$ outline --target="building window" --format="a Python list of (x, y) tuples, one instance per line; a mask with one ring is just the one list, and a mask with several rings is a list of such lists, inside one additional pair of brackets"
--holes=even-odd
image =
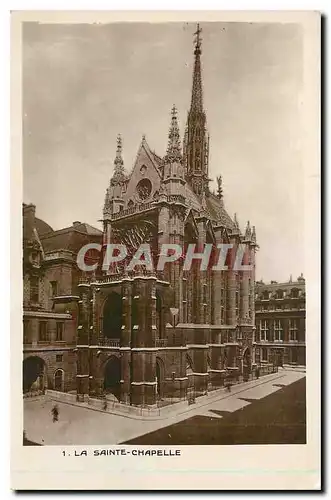
[(56, 341), (61, 341), (63, 340), (63, 336), (64, 324), (62, 322), (58, 322), (56, 325)]
[(221, 307), (221, 323), (222, 325), (225, 324), (225, 312), (224, 307)]
[(57, 354), (56, 357), (56, 362), (62, 362), (63, 360), (63, 355), (61, 354)]
[(54, 297), (58, 295), (58, 282), (56, 281), (51, 281), (50, 284), (51, 285), (51, 289), (52, 297)]
[(239, 305), (240, 299), (239, 292), (237, 289), (236, 294), (236, 309), (235, 307), (236, 316), (237, 320), (239, 317)]
[(260, 340), (263, 341), (267, 341), (268, 339), (269, 331), (269, 327), (268, 320), (260, 320)]
[(208, 315), (207, 304), (204, 304), (203, 308), (204, 324), (207, 324), (208, 322)]
[(282, 323), (280, 319), (276, 319), (278, 320), (274, 320), (274, 341), (283, 341), (283, 330)]
[(269, 291), (264, 291), (262, 295), (262, 300), (269, 300)]
[(39, 341), (43, 342), (47, 341), (47, 323), (46, 321), (42, 321), (40, 322), (39, 323)]
[(205, 282), (205, 284), (203, 284), (203, 303), (206, 304), (207, 304), (207, 296), (208, 290), (208, 286)]
[(291, 298), (298, 298), (299, 296), (299, 290), (297, 288), (293, 288), (291, 291)]
[(298, 340), (297, 337), (298, 330), (297, 321), (296, 319), (292, 319), (294, 320), (289, 320), (289, 341), (296, 341)]
[(39, 299), (39, 278), (34, 276), (30, 278), (30, 299), (32, 303), (38, 303)]
[(264, 347), (261, 351), (261, 361), (268, 361), (268, 350), (265, 348)]

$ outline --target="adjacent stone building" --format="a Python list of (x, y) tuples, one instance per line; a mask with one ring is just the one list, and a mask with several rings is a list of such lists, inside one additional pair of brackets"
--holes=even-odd
[(55, 231), (45, 222), (35, 216), (36, 207), (32, 204), (23, 204), (23, 389), (24, 393), (43, 391), (48, 388), (60, 391), (71, 391), (76, 389), (76, 339), (77, 333), (78, 291), (77, 286), (81, 275), (81, 271), (76, 264), (77, 253), (82, 245), (91, 242), (100, 242), (102, 238), (101, 231), (81, 222), (74, 222), (72, 226), (61, 230)]
[[(230, 217), (225, 208), (221, 176), (218, 180), (218, 193), (211, 192), (209, 174), (209, 150), (210, 144), (205, 110), (203, 105), (200, 31), (199, 26), (196, 35), (191, 103), (182, 148), (180, 138), (176, 108), (172, 108), (167, 150), (164, 156), (156, 155), (143, 136), (131, 173), (125, 170), (122, 155), (122, 140), (119, 136), (113, 172), (106, 194), (103, 213), (103, 243), (124, 243), (129, 250), (130, 258), (141, 243), (150, 243), (156, 261), (163, 243), (175, 243), (186, 249), (188, 244), (196, 243), (196, 251), (203, 251), (205, 244), (234, 244), (234, 251), (228, 253), (229, 271), (200, 270), (198, 260), (189, 271), (183, 270), (183, 260), (166, 265), (164, 272), (148, 271), (143, 265), (129, 272), (122, 263), (104, 272), (87, 273), (80, 283), (79, 322), (77, 333), (77, 395), (79, 400), (111, 393), (121, 402), (132, 405), (154, 405), (160, 400), (183, 398), (206, 393), (210, 388), (222, 386), (226, 376), (248, 376), (254, 364), (254, 351), (255, 313), (254, 309), (256, 236), (254, 228), (248, 222), (245, 231), (241, 233), (236, 216)], [(250, 271), (236, 271), (231, 269), (238, 245), (243, 245), (245, 251), (244, 264), (251, 264)]]
[(256, 354), (256, 360), (259, 364), (272, 363), (278, 366), (288, 365), (306, 365), (305, 319), (306, 315), (305, 298), (305, 280), (302, 275), (296, 281), (290, 280), (284, 283), (280, 283), (273, 281), (267, 284), (260, 282), (256, 282), (256, 346), (255, 350)]

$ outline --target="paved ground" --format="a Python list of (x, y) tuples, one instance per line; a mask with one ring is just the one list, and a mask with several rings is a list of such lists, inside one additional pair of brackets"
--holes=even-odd
[[(65, 403), (58, 403), (59, 411), (59, 421), (53, 424), (51, 413), (53, 402), (44, 397), (33, 400), (24, 399), (24, 427), (27, 439), (33, 442), (48, 445), (88, 445), (113, 444), (127, 442), (141, 436), (145, 444), (182, 444), (180, 436), (186, 436), (184, 429), (191, 429), (189, 441), (184, 444), (195, 443), (198, 435), (201, 435), (199, 444), (208, 444), (208, 437), (210, 433), (216, 433), (219, 440), (224, 434), (224, 427), (225, 415), (233, 414), (234, 421), (228, 425), (245, 427), (246, 431), (249, 424), (260, 415), (264, 415), (260, 425), (266, 426), (271, 423), (276, 410), (283, 409), (278, 418), (283, 419), (285, 427), (290, 424), (287, 415), (287, 409), (292, 402), (301, 401), (301, 409), (305, 406), (304, 373), (300, 372), (281, 370), (278, 375), (269, 375), (254, 381), (234, 386), (231, 393), (221, 390), (198, 399), (196, 404), (182, 408), (179, 414), (171, 414), (155, 420), (141, 420), (120, 415), (115, 415)], [(244, 422), (238, 420), (238, 415), (249, 410), (254, 412)], [(291, 395), (281, 396), (288, 394), (284, 388), (292, 384), (297, 387)], [(167, 429), (171, 426), (177, 430), (169, 442), (165, 436), (171, 434)], [(214, 424), (222, 424), (223, 431), (218, 431)], [(273, 400), (268, 398), (274, 398), (279, 395), (280, 399)], [(294, 383), (302, 378), (300, 385)], [(293, 409), (288, 412), (294, 416)], [(159, 434), (155, 433), (151, 436), (154, 431), (159, 431)], [(259, 407), (263, 400), (265, 404)], [(237, 434), (234, 440), (239, 439)]]
[(306, 380), (303, 378), (290, 385), (275, 389), (273, 393), (259, 400), (252, 399), (248, 402), (247, 392), (250, 398), (253, 391), (247, 391), (243, 397), (246, 404), (240, 409), (232, 412), (213, 409), (209, 412), (219, 414), (218, 418), (207, 416), (197, 416), (126, 442), (126, 444), (147, 445), (196, 445), (200, 444), (211, 445), (260, 444), (306, 444), (306, 415), (305, 398)]

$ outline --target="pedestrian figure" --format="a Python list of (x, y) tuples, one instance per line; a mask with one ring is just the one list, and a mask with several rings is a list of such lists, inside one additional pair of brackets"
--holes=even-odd
[(256, 368), (256, 378), (259, 379), (260, 373), (260, 369), (258, 365)]
[(59, 414), (59, 410), (57, 405), (55, 404), (52, 409), (51, 412), (53, 416), (53, 423), (58, 421)]
[(103, 405), (103, 410), (106, 411), (107, 411), (108, 405), (107, 401), (105, 398)]

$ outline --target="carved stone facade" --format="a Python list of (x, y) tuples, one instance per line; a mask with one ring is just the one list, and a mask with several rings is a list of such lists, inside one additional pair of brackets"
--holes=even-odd
[(278, 366), (289, 365), (306, 365), (306, 342), (305, 325), (306, 309), (305, 280), (302, 275), (295, 282), (291, 278), (288, 282), (280, 283), (273, 281), (270, 283), (257, 282), (256, 287), (256, 356), (260, 364), (272, 363)]
[(76, 335), (78, 323), (78, 283), (82, 274), (76, 264), (76, 255), (81, 246), (89, 242), (101, 242), (102, 232), (78, 221), (70, 227), (55, 231), (47, 224), (35, 216), (35, 205), (23, 205), (23, 391), (26, 395), (50, 389), (63, 392), (76, 391)]
[[(122, 156), (122, 140), (119, 136), (113, 175), (107, 188), (103, 214), (103, 244), (122, 243), (128, 247), (128, 257), (126, 261), (113, 266), (109, 270), (89, 276), (80, 284), (79, 319), (77, 342), (78, 359), (77, 370), (77, 393), (80, 400), (111, 393), (124, 404), (153, 406), (160, 400), (173, 400), (206, 393), (209, 389), (223, 385), (225, 378), (231, 374), (235, 377), (251, 373), (254, 362), (255, 313), (254, 309), (256, 234), (249, 222), (243, 235), (240, 230), (236, 216), (232, 219), (225, 210), (221, 178), (218, 178), (218, 194), (209, 189), (209, 139), (202, 96), (201, 57), (201, 42), (199, 27), (195, 46), (192, 97), (182, 150), (175, 106), (172, 110), (167, 151), (162, 158), (151, 150), (144, 136), (131, 173), (126, 173)], [(227, 261), (230, 271), (201, 270), (197, 260), (189, 271), (183, 268), (184, 258), (167, 264), (163, 272), (148, 270), (142, 265), (128, 272), (124, 267), (142, 242), (151, 244), (154, 268), (163, 244), (178, 244), (186, 251), (189, 244), (196, 243), (195, 252), (202, 252), (207, 244), (232, 244), (234, 248), (228, 255)], [(245, 248), (243, 264), (252, 264), (249, 271), (231, 270), (239, 244)]]

